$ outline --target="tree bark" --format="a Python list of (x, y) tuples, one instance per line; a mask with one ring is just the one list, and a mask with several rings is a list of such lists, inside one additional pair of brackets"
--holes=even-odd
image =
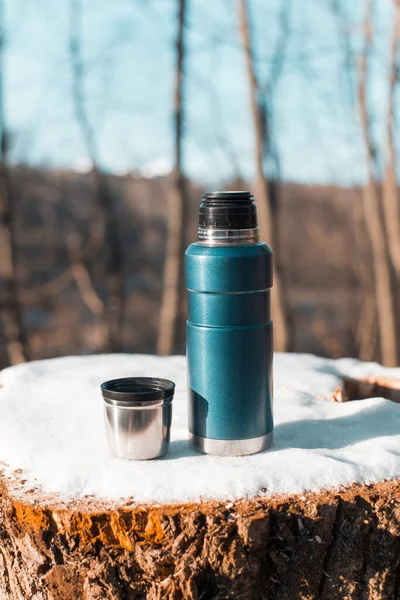
[(363, 189), (362, 193), (364, 214), (367, 230), (371, 243), (373, 259), (375, 291), (377, 306), (381, 359), (384, 365), (390, 366), (397, 364), (397, 349), (396, 326), (394, 309), (393, 294), (391, 287), (390, 269), (383, 225), (380, 212), (379, 199), (374, 172), (374, 149), (370, 132), (367, 103), (367, 92), (368, 58), (372, 42), (372, 0), (368, 0), (367, 11), (364, 24), (366, 41), (364, 50), (361, 54), (359, 80), (359, 108), (363, 134), (367, 157), (367, 182)]
[(230, 503), (213, 501), (196, 504), (160, 506), (116, 505), (109, 507), (88, 500), (68, 506), (34, 503), (15, 499), (5, 485), (0, 489), (0, 600), (182, 600), (305, 600), (335, 600), (349, 598), (368, 600), (394, 600), (400, 593), (399, 563), (400, 541), (400, 493), (397, 481), (373, 485), (353, 485), (344, 490), (271, 498), (260, 497)]
[(400, 66), (398, 58), (400, 35), (400, 0), (393, 0), (393, 6), (395, 15), (391, 46), (391, 58), (389, 84), (388, 106), (386, 119), (387, 137), (387, 153), (385, 171), (383, 182), (383, 204), (385, 224), (388, 239), (388, 243), (391, 259), (396, 272), (397, 279), (400, 277), (400, 217), (396, 170), (396, 152), (394, 140), (395, 118), (395, 96), (396, 92)]
[(1, 296), (0, 303), (0, 317), (1, 331), (9, 364), (12, 365), (23, 362), (29, 358), (29, 347), (26, 332), (23, 323), (19, 298), (16, 265), (14, 226), (14, 202), (12, 184), (7, 162), (8, 138), (6, 127), (4, 105), (4, 63), (5, 41), (4, 7), (3, 0), (0, 0), (0, 292)]
[(167, 241), (163, 280), (163, 286), (157, 347), (158, 354), (168, 355), (173, 352), (177, 334), (183, 275), (187, 194), (185, 179), (182, 172), (182, 150), (184, 115), (183, 91), (185, 44), (186, 0), (179, 0), (178, 23), (178, 29), (176, 43), (176, 61), (174, 113), (175, 155), (171, 184), (169, 192)]
[[(271, 200), (263, 166), (263, 124), (258, 99), (258, 83), (255, 71), (251, 46), (251, 39), (246, 0), (239, 0), (239, 25), (242, 44), (245, 53), (247, 74), (249, 83), (251, 110), (253, 122), (255, 141), (256, 185), (255, 184), (260, 235), (261, 239), (273, 245), (275, 224), (273, 220), (273, 212), (271, 208)], [(287, 348), (288, 334), (285, 311), (285, 305), (281, 285), (281, 279), (277, 267), (277, 261), (274, 261), (273, 274), (274, 281), (272, 292), (272, 312), (274, 323), (274, 346), (276, 350), (282, 351)]]

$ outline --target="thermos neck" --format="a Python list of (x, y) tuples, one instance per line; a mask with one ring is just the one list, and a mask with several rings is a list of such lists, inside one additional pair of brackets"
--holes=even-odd
[(242, 244), (257, 243), (259, 240), (259, 232), (258, 227), (246, 229), (220, 229), (206, 228), (199, 226), (198, 229), (198, 241), (205, 245), (223, 245), (236, 244), (234, 245)]
[(259, 242), (259, 235), (256, 208), (252, 194), (247, 191), (218, 191), (204, 194), (199, 212), (198, 241), (203, 244), (208, 245), (246, 244)]

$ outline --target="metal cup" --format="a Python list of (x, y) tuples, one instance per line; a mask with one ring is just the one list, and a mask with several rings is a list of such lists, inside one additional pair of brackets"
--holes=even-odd
[(104, 401), (105, 426), (108, 443), (111, 453), (118, 457), (133, 460), (146, 460), (164, 456), (168, 450), (172, 417), (172, 402), (175, 388), (175, 384), (171, 381), (164, 379), (145, 377), (137, 377), (111, 380), (100, 385)]

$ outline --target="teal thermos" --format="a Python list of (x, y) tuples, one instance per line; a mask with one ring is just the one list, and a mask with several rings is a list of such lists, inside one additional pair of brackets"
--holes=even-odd
[(250, 192), (224, 191), (204, 194), (199, 212), (198, 241), (188, 247), (185, 257), (185, 271), (188, 294), (187, 345), (189, 405), (189, 438), (193, 448), (204, 453), (231, 456), (251, 454), (265, 450), (271, 446), (273, 433), (272, 390), (273, 330), (270, 312), (270, 292), (272, 285), (272, 252), (267, 244), (259, 241), (256, 206)]

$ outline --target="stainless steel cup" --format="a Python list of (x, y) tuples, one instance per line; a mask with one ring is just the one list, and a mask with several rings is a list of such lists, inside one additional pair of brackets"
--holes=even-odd
[(140, 377), (110, 380), (100, 385), (104, 401), (105, 428), (110, 450), (116, 457), (134, 460), (146, 460), (155, 458), (165, 455), (168, 450), (172, 417), (172, 402), (175, 388), (175, 384), (171, 381), (157, 378)]

